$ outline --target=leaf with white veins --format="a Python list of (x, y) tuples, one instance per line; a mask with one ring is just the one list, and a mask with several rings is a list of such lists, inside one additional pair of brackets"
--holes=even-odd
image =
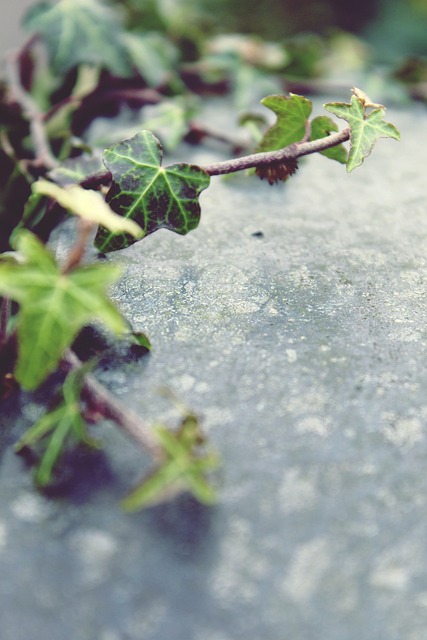
[[(182, 163), (161, 166), (162, 148), (157, 138), (149, 131), (143, 131), (130, 138), (122, 141), (104, 151), (104, 163), (112, 175), (113, 181), (106, 198), (107, 202), (116, 213), (126, 218), (135, 220), (147, 235), (161, 228), (165, 228), (184, 235), (198, 226), (200, 215), (200, 205), (198, 199), (200, 192), (209, 186), (210, 176), (199, 166)], [(111, 251), (124, 248), (135, 242), (135, 238), (128, 234), (116, 235), (100, 226), (95, 241), (96, 248), (103, 252)]]
[(126, 77), (131, 75), (131, 66), (123, 40), (124, 31), (120, 24), (120, 14), (110, 6), (98, 0), (60, 0), (53, 4), (46, 2), (39, 3), (30, 8), (23, 21), (24, 28), (31, 33), (39, 34), (46, 44), (50, 59), (51, 65), (55, 73), (62, 74), (82, 63), (102, 66), (119, 76)]

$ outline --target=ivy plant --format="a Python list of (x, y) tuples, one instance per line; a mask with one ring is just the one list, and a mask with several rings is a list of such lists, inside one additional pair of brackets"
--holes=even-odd
[[(183, 411), (181, 423), (175, 431), (163, 425), (149, 426), (119, 402), (78, 359), (71, 346), (81, 330), (94, 319), (101, 322), (121, 339), (132, 341), (149, 351), (151, 341), (143, 334), (135, 332), (109, 297), (108, 287), (120, 277), (120, 267), (85, 261), (85, 249), (95, 225), (95, 248), (102, 253), (123, 249), (162, 228), (184, 235), (197, 228), (201, 214), (199, 195), (209, 187), (212, 177), (243, 171), (267, 180), (271, 185), (286, 181), (297, 170), (299, 158), (316, 153), (344, 165), (349, 173), (362, 164), (379, 138), (400, 139), (396, 127), (385, 120), (385, 107), (372, 102), (364, 92), (354, 87), (350, 102), (329, 102), (323, 106), (328, 113), (346, 122), (344, 129), (326, 114), (312, 118), (312, 101), (301, 94), (277, 91), (260, 101), (276, 117), (272, 125), (261, 117), (247, 117), (255, 134), (248, 145), (194, 120), (193, 98), (205, 88), (207, 69), (233, 69), (234, 76), (255, 78), (260, 71), (274, 74), (273, 88), (286, 68), (287, 51), (280, 45), (258, 43), (258, 49), (271, 57), (249, 55), (244, 37), (225, 54), (222, 47), (191, 61), (178, 53), (178, 41), (189, 34), (177, 33), (171, 39), (158, 32), (130, 29), (122, 19), (126, 14), (99, 0), (61, 0), (36, 4), (23, 20), (30, 37), (17, 52), (8, 57), (7, 74), (0, 87), (0, 285), (1, 304), (0, 329), (1, 381), (3, 399), (20, 388), (33, 392), (54, 373), (61, 379), (54, 401), (36, 423), (18, 440), (16, 451), (32, 448), (36, 453), (35, 482), (42, 488), (54, 481), (64, 451), (74, 445), (100, 446), (90, 435), (87, 423), (100, 418), (111, 419), (151, 455), (154, 467), (121, 503), (126, 510), (141, 509), (188, 490), (199, 500), (210, 505), (217, 497), (209, 477), (220, 461), (206, 441), (197, 417), (189, 410)], [(236, 151), (231, 159), (202, 166), (181, 162), (163, 163), (162, 129), (154, 126), (170, 114), (171, 138), (198, 144), (212, 136)], [(159, 109), (157, 118), (151, 110), (144, 127), (102, 149), (97, 145), (94, 127), (107, 125), (114, 132), (116, 123), (148, 108)], [(75, 217), (78, 239), (61, 262), (49, 248), (49, 236), (67, 215)], [(179, 127), (173, 127), (178, 97), (181, 101)], [(204, 49), (197, 40), (193, 48)]]

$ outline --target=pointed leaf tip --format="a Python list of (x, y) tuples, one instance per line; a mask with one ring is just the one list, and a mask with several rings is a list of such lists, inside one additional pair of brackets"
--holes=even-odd
[(366, 109), (371, 109), (374, 105), (367, 96), (362, 99), (356, 92), (351, 99), (351, 103), (328, 103), (324, 105), (324, 108), (338, 117), (347, 121), (350, 129), (350, 151), (346, 167), (348, 172), (350, 172), (362, 164), (364, 160), (371, 152), (374, 145), (379, 138), (386, 137), (400, 140), (400, 132), (394, 125), (384, 120), (385, 108), (377, 106), (367, 113)]

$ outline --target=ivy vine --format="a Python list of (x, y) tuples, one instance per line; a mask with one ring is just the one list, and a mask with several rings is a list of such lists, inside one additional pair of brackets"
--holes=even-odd
[[(149, 339), (132, 328), (108, 296), (108, 287), (121, 276), (117, 265), (84, 263), (85, 248), (96, 225), (95, 246), (102, 253), (123, 249), (163, 227), (184, 236), (198, 226), (201, 213), (199, 198), (214, 176), (250, 170), (271, 184), (287, 180), (297, 170), (299, 158), (316, 152), (346, 166), (348, 173), (362, 164), (379, 138), (399, 139), (399, 130), (385, 119), (385, 106), (375, 103), (362, 91), (354, 87), (350, 102), (328, 102), (324, 110), (347, 123), (342, 130), (328, 114), (311, 118), (313, 104), (308, 98), (291, 92), (270, 94), (260, 102), (275, 116), (275, 123), (258, 115), (247, 115), (244, 122), (251, 134), (243, 143), (194, 120), (194, 87), (221, 87), (224, 75), (238, 83), (248, 76), (251, 83), (267, 76), (273, 86), (287, 71), (285, 48), (259, 42), (250, 57), (244, 38), (225, 55), (224, 48), (215, 49), (197, 61), (179, 60), (179, 38), (131, 29), (121, 22), (121, 12), (99, 0), (61, 0), (34, 5), (23, 22), (30, 39), (7, 60), (7, 74), (0, 87), (0, 192), (0, 284), (1, 304), (0, 327), (1, 380), (3, 399), (20, 389), (34, 391), (55, 371), (63, 376), (56, 398), (41, 418), (21, 437), (15, 447), (18, 452), (31, 448), (36, 454), (34, 479), (38, 487), (46, 487), (53, 481), (64, 450), (79, 443), (93, 448), (101, 445), (88, 431), (88, 415), (112, 420), (147, 451), (153, 459), (153, 469), (123, 501), (124, 509), (136, 510), (169, 498), (181, 491), (190, 491), (198, 500), (210, 504), (217, 496), (208, 478), (220, 461), (208, 445), (196, 416), (185, 410), (178, 429), (172, 430), (162, 425), (152, 428), (125, 407), (97, 381), (90, 364), (82, 365), (70, 346), (87, 323), (97, 320), (122, 339), (134, 341), (149, 351)], [(183, 139), (194, 144), (214, 136), (236, 152), (231, 159), (202, 166), (182, 162), (164, 163), (161, 136), (172, 147)], [(119, 113), (121, 125), (126, 119), (126, 111), (149, 109), (142, 129), (121, 137), (101, 149), (95, 129)], [(75, 215), (79, 239), (60, 264), (47, 244), (51, 233), (66, 215)], [(218, 76), (216, 81), (206, 79), (209, 74)]]

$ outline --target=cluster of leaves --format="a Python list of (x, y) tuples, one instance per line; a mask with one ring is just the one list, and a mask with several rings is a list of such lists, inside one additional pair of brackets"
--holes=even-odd
[[(345, 165), (349, 172), (361, 164), (379, 137), (400, 138), (396, 128), (384, 120), (384, 108), (356, 89), (350, 103), (327, 103), (324, 109), (347, 122), (348, 128), (339, 133), (337, 124), (325, 114), (311, 119), (312, 102), (301, 95), (274, 93), (261, 101), (276, 117), (274, 124), (247, 114), (246, 121), (257, 131), (251, 155), (212, 165), (198, 166), (182, 162), (162, 165), (163, 147), (155, 133), (165, 139), (166, 151), (183, 139), (200, 141), (213, 133), (193, 121), (194, 109), (187, 92), (235, 86), (235, 100), (245, 95), (244, 86), (276, 87), (279, 76), (284, 78), (308, 65), (313, 41), (277, 45), (246, 37), (215, 38), (204, 44), (203, 55), (194, 60), (188, 52), (180, 57), (178, 44), (190, 39), (184, 28), (168, 35), (153, 31), (129, 30), (121, 20), (120, 12), (98, 0), (61, 0), (37, 5), (28, 13), (24, 24), (32, 37), (11, 61), (8, 76), (0, 91), (0, 250), (0, 293), (3, 297), (0, 325), (0, 354), (9, 361), (2, 365), (3, 383), (9, 394), (11, 378), (24, 390), (34, 390), (62, 365), (65, 353), (85, 325), (98, 320), (119, 336), (131, 336), (147, 348), (150, 342), (142, 335), (136, 335), (108, 296), (107, 288), (121, 275), (117, 266), (101, 264), (83, 265), (84, 250), (92, 225), (98, 226), (94, 245), (102, 253), (124, 248), (163, 227), (183, 235), (197, 227), (200, 217), (199, 194), (209, 186), (211, 176), (251, 168), (272, 184), (287, 179), (296, 170), (299, 156), (316, 152)], [(136, 510), (184, 490), (190, 490), (199, 500), (210, 504), (215, 496), (204, 475), (217, 465), (217, 457), (203, 450), (205, 443), (196, 417), (187, 412), (178, 431), (172, 432), (162, 426), (153, 429), (156, 468), (124, 501), (123, 507)], [(32, 447), (39, 450), (36, 482), (43, 487), (52, 480), (62, 452), (72, 443), (94, 444), (85, 427), (83, 395), (88, 396), (87, 370), (74, 368), (61, 386), (58, 400), (22, 438), (16, 449)], [(61, 265), (46, 246), (51, 232), (68, 213), (78, 216), (78, 242)], [(108, 129), (114, 138), (106, 149), (101, 142)], [(117, 418), (118, 412), (106, 411), (103, 397), (103, 416)], [(40, 54), (40, 46), (44, 47), (48, 57)], [(350, 152), (342, 145), (349, 139)]]

